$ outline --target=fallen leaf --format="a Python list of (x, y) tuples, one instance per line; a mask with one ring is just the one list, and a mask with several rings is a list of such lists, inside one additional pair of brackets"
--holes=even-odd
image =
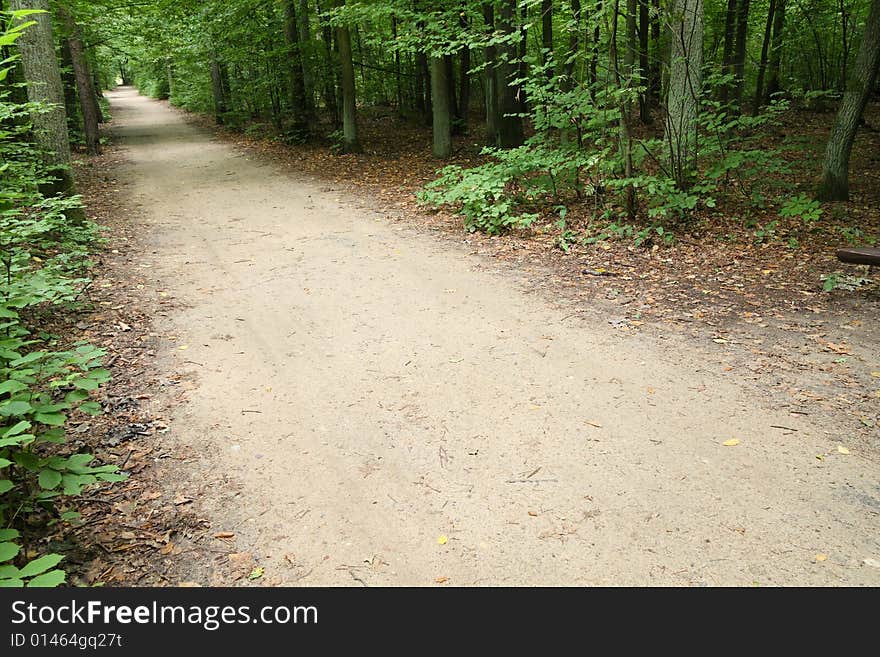
[(442, 535), (438, 537), (437, 542), (439, 545), (443, 545), (447, 544), (448, 540), (448, 538), (446, 535)]
[(182, 505), (190, 503), (194, 500), (187, 496), (183, 495), (179, 495), (175, 497), (173, 504), (178, 505)]
[(248, 575), (248, 579), (253, 580), (259, 579), (264, 575), (265, 569), (259, 566), (254, 568)]
[(435, 579), (435, 583), (441, 584), (445, 583), (449, 581), (449, 578), (445, 576), (440, 576)]
[(731, 446), (736, 446), (740, 444), (740, 443), (739, 439), (730, 439), (723, 442), (722, 445), (730, 447)]
[(172, 542), (167, 542), (159, 551), (162, 555), (167, 555), (171, 554), (175, 546)]
[(880, 378), (880, 371), (873, 371), (870, 373), (872, 377), (876, 378)]
[(821, 553), (817, 554), (816, 554), (814, 558), (816, 562), (823, 562), (827, 560), (828, 558), (829, 557), (825, 554)]
[(223, 539), (229, 539), (234, 537), (235, 536), (234, 532), (229, 532), (225, 531), (223, 532), (219, 532), (214, 534), (214, 538)]
[(538, 513), (530, 510), (530, 511), (527, 512), (529, 516), (533, 517), (537, 517), (538, 515)]
[(841, 454), (846, 454), (844, 455), (850, 454), (850, 451), (845, 447), (841, 445), (837, 445), (837, 452)]
[(186, 581), (182, 582), (179, 582), (177, 586), (181, 588), (198, 588), (202, 586), (199, 583), (191, 581)]

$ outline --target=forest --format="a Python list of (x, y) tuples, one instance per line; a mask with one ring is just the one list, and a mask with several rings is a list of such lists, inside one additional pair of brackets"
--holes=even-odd
[[(72, 582), (63, 562), (72, 542), (88, 540), (89, 513), (108, 514), (96, 497), (133, 485), (129, 460), (93, 453), (86, 418), (115, 413), (104, 392), (114, 376), (102, 336), (71, 330), (85, 311), (113, 237), (98, 216), (115, 172), (117, 107), (114, 94), (129, 88), (175, 109), (218, 138), (373, 198), (373, 202), (442, 226), (457, 239), (498, 248), (596, 280), (616, 278), (626, 268), (631, 286), (604, 296), (628, 299), (646, 289), (672, 312), (691, 300), (670, 295), (678, 280), (691, 284), (700, 299), (733, 292), (748, 319), (835, 302), (835, 292), (856, 300), (863, 322), (876, 321), (876, 268), (839, 264), (834, 249), (857, 249), (864, 264), (880, 266), (880, 140), (880, 0), (304, 0), (0, 0), (0, 317), (0, 586), (56, 586)], [(859, 386), (876, 385), (879, 365), (867, 346)], [(849, 419), (876, 443), (877, 408)], [(829, 337), (822, 343), (838, 365), (856, 357)], [(656, 311), (645, 310), (616, 321), (635, 331)], [(150, 547), (164, 556), (175, 554), (168, 537)], [(86, 558), (80, 555), (74, 580), (83, 583)], [(712, 340), (721, 346), (729, 340), (712, 324)], [(248, 579), (263, 578), (261, 566), (253, 565)]]

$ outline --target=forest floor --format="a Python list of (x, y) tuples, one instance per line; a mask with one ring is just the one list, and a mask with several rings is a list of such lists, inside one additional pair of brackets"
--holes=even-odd
[[(114, 146), (78, 171), (91, 215), (112, 231), (89, 294), (94, 308), (77, 320), (76, 331), (109, 349), (114, 380), (107, 389), (106, 415), (73, 430), (101, 436), (99, 455), (133, 473), (129, 481), (95, 493), (75, 538), (81, 545), (79, 581), (114, 584), (507, 585), (877, 585), (880, 581), (880, 487), (877, 483), (880, 370), (876, 288), (822, 292), (819, 271), (865, 272), (834, 264), (832, 254), (729, 239), (708, 247), (684, 235), (672, 249), (636, 249), (614, 242), (564, 255), (543, 232), (497, 238), (464, 234), (454, 216), (415, 208), (410, 195), (437, 163), (379, 152), (332, 158), (317, 148), (294, 148), (210, 131), (181, 112), (122, 88), (112, 93)], [(860, 196), (853, 210), (873, 207)]]

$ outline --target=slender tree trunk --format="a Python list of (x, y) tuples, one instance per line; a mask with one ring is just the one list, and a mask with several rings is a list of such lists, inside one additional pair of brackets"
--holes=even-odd
[(431, 61), (432, 108), (433, 122), (433, 153), (435, 157), (443, 159), (448, 158), (452, 152), (451, 104), (449, 94), (448, 67), (443, 56), (433, 56)]
[(214, 55), (210, 64), (213, 97), (214, 103), (214, 112), (216, 124), (223, 125), (225, 121), (225, 115), (228, 109), (226, 89), (224, 88), (223, 75), (220, 63)]
[[(503, 148), (510, 148), (522, 145), (524, 138), (522, 119), (520, 115), (522, 109), (520, 95), (520, 87), (512, 82), (521, 73), (514, 61), (518, 56), (518, 43), (512, 39), (512, 43), (507, 48), (507, 58), (501, 58), (497, 67), (499, 77), (498, 81), (499, 131), (498, 145)], [(505, 34), (512, 36), (517, 33), (517, 28), (514, 23), (516, 16), (517, 0), (503, 0), (499, 20), (499, 29)]]
[(662, 57), (660, 56), (661, 48), (660, 40), (661, 38), (660, 0), (653, 0), (653, 6), (654, 10), (653, 14), (650, 18), (651, 42), (653, 43), (655, 55), (653, 59), (650, 63), (650, 78), (649, 87), (651, 96), (655, 101), (659, 103), (662, 93), (662, 84), (661, 63)]
[(69, 44), (66, 39), (61, 41), (61, 72), (65, 103), (65, 108), (68, 124), (68, 128), (69, 132), (77, 132), (80, 128), (80, 110), (78, 104), (77, 87)]
[[(336, 93), (337, 83), (337, 73), (338, 67), (333, 46), (332, 27), (325, 21), (319, 21), (324, 61), (322, 76), (322, 88), (321, 92), (326, 111), (331, 119), (331, 123), (334, 129), (338, 129), (340, 125), (340, 119)], [(319, 0), (316, 0), (316, 8), (320, 16), (322, 9)]]
[(287, 50), (287, 60), (290, 90), (290, 97), (292, 120), (292, 136), (294, 140), (302, 142), (309, 140), (311, 119), (308, 114), (308, 107), (302, 62), (302, 56), (299, 38), (299, 28), (296, 13), (295, 0), (284, 0), (284, 31)]
[[(518, 54), (519, 61), (518, 70), (520, 79), (525, 80), (528, 76), (529, 67), (526, 60), (527, 50), (528, 27), (529, 25), (528, 16), (529, 6), (525, 3), (521, 6), (519, 32), (520, 36)], [(518, 103), (520, 112), (524, 113), (528, 112), (528, 100), (526, 90), (524, 84), (518, 84), (516, 90), (516, 96)], [(514, 10), (514, 17), (517, 15)]]
[[(566, 92), (572, 91), (576, 87), (575, 72), (577, 57), (580, 48), (581, 14), (582, 9), (580, 0), (570, 0), (571, 9), (574, 28), (569, 31), (569, 38), (568, 49), (563, 69), (563, 77), (561, 83), (562, 90)], [(575, 141), (579, 149), (581, 145), (581, 134), (574, 134), (575, 124), (564, 127), (560, 132), (560, 140), (564, 145)]]
[[(615, 86), (621, 89), (630, 88), (632, 79), (635, 56), (635, 18), (636, 0), (627, 0), (627, 45), (624, 57), (624, 71), (625, 79), (621, 78), (618, 65), (617, 38), (618, 33), (619, 5), (620, 0), (615, 0), (609, 44), (610, 49), (609, 58)], [(633, 169), (631, 129), (630, 125), (632, 112), (631, 103), (628, 99), (620, 102), (619, 143), (620, 154), (624, 164), (624, 177), (628, 179), (632, 177)], [(635, 198), (635, 190), (633, 184), (628, 184), (624, 190), (624, 205), (629, 221), (634, 220), (636, 211)]]
[(23, 20), (37, 23), (26, 29), (16, 43), (21, 56), (22, 71), (27, 82), (28, 98), (31, 102), (44, 104), (45, 111), (34, 112), (31, 117), (35, 144), (42, 152), (49, 174), (57, 180), (42, 187), (43, 193), (50, 197), (59, 193), (67, 195), (76, 193), (71, 167), (71, 158), (66, 116), (64, 108), (64, 96), (59, 65), (55, 52), (50, 9), (48, 0), (10, 0), (11, 11), (34, 9), (46, 12), (29, 16)]
[[(395, 46), (394, 55), (394, 73), (395, 71), (396, 105), (397, 113), (399, 117), (403, 116), (403, 101), (402, 76), (400, 50)], [(392, 37), (395, 44), (397, 44), (398, 32), (397, 19), (396, 15), (392, 15)]]
[(734, 91), (735, 107), (738, 112), (741, 108), (744, 83), (744, 77), (746, 53), (748, 34), (748, 21), (750, 6), (750, 0), (739, 0), (737, 15), (737, 29), (734, 68)]
[(299, 44), (305, 96), (307, 116), (314, 122), (316, 116), (315, 99), (315, 77), (313, 71), (314, 61), (313, 57), (312, 36), (310, 21), (310, 12), (308, 0), (300, 0), (298, 17), (299, 23)]
[[(471, 66), (471, 52), (469, 46), (465, 45), (460, 52), (460, 72), (458, 102), (456, 116), (462, 133), (467, 132), (467, 128), (470, 104), (471, 86), (470, 70)], [(467, 16), (463, 10), (460, 16), (460, 25), (464, 31), (468, 28), (468, 23)]]
[(91, 156), (101, 153), (98, 116), (96, 110), (96, 95), (93, 78), (88, 63), (80, 35), (80, 31), (72, 14), (65, 7), (58, 5), (58, 12), (67, 34), (67, 44), (69, 48), (79, 98), (87, 151)]
[(670, 168), (677, 185), (684, 190), (689, 186), (696, 163), (698, 150), (697, 123), (699, 96), (702, 80), (703, 0), (675, 0), (672, 10), (670, 35), (671, 43), (669, 86), (667, 100), (667, 116), (665, 138), (670, 156)]
[[(591, 87), (590, 92), (592, 97), (596, 94), (594, 88), (598, 81), (598, 65), (600, 42), (600, 28), (598, 18), (594, 24), (592, 48), (590, 66), (590, 81)], [(596, 0), (596, 7), (595, 12), (597, 17), (602, 12), (603, 4), (603, 0)]]
[[(486, 68), (484, 73), (485, 77), (486, 138), (486, 143), (491, 146), (497, 146), (499, 138), (499, 96), (498, 83), (499, 79), (497, 45), (488, 45), (485, 49)], [(484, 20), (487, 33), (490, 37), (495, 31), (494, 7), (493, 2), (485, 2), (482, 6)]]
[[(727, 0), (727, 8), (725, 16), (725, 27), (722, 58), (722, 74), (727, 75), (733, 75), (733, 66), (736, 36), (736, 24), (738, 0)], [(719, 88), (720, 100), (725, 105), (729, 100), (731, 88), (731, 83), (725, 83)]]
[(649, 31), (650, 27), (649, 6), (649, 0), (638, 0), (639, 16), (638, 34), (639, 40), (639, 84), (644, 88), (639, 97), (639, 109), (640, 119), (643, 124), (651, 124), (650, 104), (651, 96), (650, 92), (649, 61)]
[(766, 91), (764, 99), (765, 104), (769, 104), (772, 99), (773, 95), (780, 92), (779, 75), (783, 43), (783, 37), (785, 10), (787, 0), (776, 0), (776, 4), (773, 25), (773, 33), (771, 41), (771, 53), (768, 70), (768, 79)]
[(762, 48), (759, 63), (757, 77), (755, 94), (753, 102), (753, 114), (757, 115), (760, 110), (763, 100), (765, 75), (767, 66), (769, 49), (772, 35), (772, 29), (777, 0), (769, 0), (769, 5), (768, 12), (762, 44)]
[[(361, 148), (358, 136), (356, 109), (356, 93), (354, 69), (353, 65), (350, 32), (347, 26), (338, 26), (337, 31), (337, 40), (339, 47), (341, 78), (341, 87), (343, 99), (343, 141), (342, 150), (347, 153), (360, 152)], [(339, 0), (336, 6), (344, 6), (344, 0)]]
[[(542, 40), (543, 60), (545, 64), (553, 60), (554, 41), (553, 34), (553, 0), (541, 0), (542, 35)], [(553, 67), (546, 69), (547, 80), (552, 80), (555, 74)]]
[(854, 65), (850, 71), (845, 93), (827, 144), (823, 168), (823, 178), (818, 190), (817, 199), (825, 201), (843, 201), (849, 198), (848, 176), (849, 170), (849, 160), (856, 133), (880, 66), (880, 0), (872, 0), (870, 7), (862, 40)]

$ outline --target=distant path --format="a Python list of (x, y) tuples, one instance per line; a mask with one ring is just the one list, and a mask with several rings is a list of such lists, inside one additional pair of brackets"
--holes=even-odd
[(238, 550), (252, 552), (269, 583), (328, 585), (614, 584), (619, 585), (880, 584), (880, 505), (875, 466), (856, 454), (836, 454), (838, 438), (810, 425), (810, 418), (762, 410), (762, 401), (737, 388), (719, 364), (645, 338), (621, 338), (605, 324), (580, 323), (519, 289), (516, 275), (479, 272), (479, 258), (341, 203), (329, 192), (234, 150), (162, 105), (125, 88), (109, 94), (118, 126), (115, 132), (131, 159), (118, 173), (145, 211), (154, 252), (143, 255), (168, 293), (188, 306), (156, 321), (162, 366), (196, 381), (171, 425), (171, 438), (201, 455), (193, 462), (180, 462), (180, 480), (168, 484), (191, 496), (216, 531), (235, 531)]

